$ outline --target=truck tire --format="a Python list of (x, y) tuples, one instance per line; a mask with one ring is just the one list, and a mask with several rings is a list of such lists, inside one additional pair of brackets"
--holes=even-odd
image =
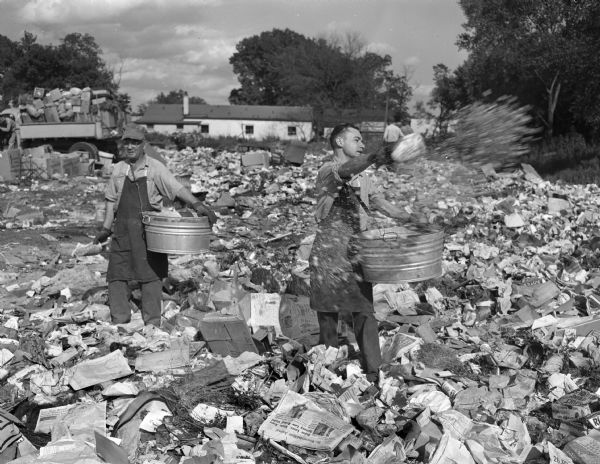
[(90, 160), (99, 161), (99, 151), (97, 147), (93, 144), (88, 142), (75, 142), (69, 149), (69, 153), (77, 151), (83, 151), (88, 153)]

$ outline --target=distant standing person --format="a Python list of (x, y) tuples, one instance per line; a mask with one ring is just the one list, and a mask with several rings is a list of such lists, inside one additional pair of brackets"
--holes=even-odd
[(3, 134), (3, 145), (6, 144), (9, 150), (16, 147), (16, 123), (14, 119), (14, 116), (5, 114), (6, 115), (2, 115), (3, 122), (0, 125), (0, 130)]
[(129, 281), (140, 282), (142, 295), (142, 316), (145, 323), (160, 327), (161, 311), (162, 279), (168, 276), (168, 255), (147, 250), (141, 214), (145, 211), (160, 211), (163, 198), (174, 199), (179, 198), (189, 205), (200, 215), (207, 216), (211, 226), (216, 220), (215, 214), (192, 194), (188, 189), (181, 185), (163, 163), (147, 155), (145, 148), (145, 134), (136, 126), (125, 127), (120, 143), (120, 161), (115, 164), (105, 192), (106, 211), (102, 229), (95, 239), (94, 243), (103, 243), (112, 235), (107, 275), (109, 303), (112, 323), (129, 323), (131, 316), (131, 309), (129, 305)]
[(393, 143), (397, 141), (401, 138), (413, 132), (413, 131), (409, 123), (402, 125), (401, 123), (391, 122), (385, 128), (383, 137), (385, 143)]
[(335, 127), (329, 137), (334, 156), (333, 160), (323, 164), (318, 173), (316, 183), (317, 204), (315, 215), (318, 227), (309, 260), (310, 270), (310, 307), (317, 312), (320, 331), (320, 344), (338, 347), (338, 317), (340, 312), (352, 313), (354, 331), (361, 354), (362, 367), (370, 381), (375, 381), (382, 361), (378, 333), (378, 324), (374, 316), (372, 284), (363, 279), (361, 268), (357, 260), (358, 246), (355, 236), (367, 227), (365, 216), (367, 212), (364, 208), (375, 209), (390, 217), (406, 220), (411, 216), (387, 201), (382, 194), (371, 190), (369, 178), (364, 172), (371, 165), (381, 166), (389, 161), (383, 149), (373, 154), (363, 154), (365, 146), (358, 128), (350, 124), (342, 124)]

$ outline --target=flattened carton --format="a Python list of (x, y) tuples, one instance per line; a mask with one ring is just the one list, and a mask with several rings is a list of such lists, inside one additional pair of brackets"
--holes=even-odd
[(319, 329), (317, 313), (310, 308), (310, 302), (308, 296), (299, 296), (288, 294), (284, 294), (281, 299), (281, 303), (279, 313), (280, 324), (283, 335), (296, 340), (309, 340), (318, 337)]
[(600, 397), (586, 390), (579, 389), (562, 397), (552, 404), (552, 414), (554, 419), (567, 420), (573, 420), (588, 416), (594, 410), (598, 407), (600, 401)]
[(600, 464), (600, 442), (594, 439), (590, 436), (584, 436), (575, 439), (565, 445), (563, 449), (564, 453), (576, 463), (596, 464)]
[(237, 316), (210, 315), (204, 318), (200, 324), (200, 331), (212, 352), (226, 356), (230, 355), (236, 357), (246, 351), (258, 353), (258, 351), (245, 321)]

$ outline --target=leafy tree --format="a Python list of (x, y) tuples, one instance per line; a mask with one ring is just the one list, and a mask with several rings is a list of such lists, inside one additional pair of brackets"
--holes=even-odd
[[(151, 103), (170, 104), (177, 104), (183, 102), (183, 98), (186, 93), (184, 90), (181, 89), (177, 90), (171, 90), (168, 94), (162, 93), (158, 94), (156, 98), (151, 101)], [(206, 102), (203, 98), (195, 96), (191, 96), (189, 99), (189, 103), (196, 104), (206, 104)]]
[(148, 103), (140, 103), (142, 104), (138, 104), (136, 111), (137, 114), (139, 114), (143, 115), (146, 111), (148, 108)]
[(128, 93), (119, 92), (116, 97), (116, 99), (118, 103), (120, 108), (125, 112), (130, 113), (131, 111), (131, 97)]
[(462, 67), (464, 72), (467, 91), (471, 99), (480, 98), (488, 91), (492, 99), (504, 94), (516, 95), (522, 103), (531, 105), (538, 119), (545, 125), (547, 136), (551, 137), (555, 131), (566, 132), (575, 123), (582, 129), (590, 131), (600, 122), (600, 101), (597, 77), (600, 73), (600, 65), (596, 51), (600, 42), (600, 27), (597, 20), (600, 14), (600, 4), (594, 0), (546, 0), (542, 2), (534, 0), (459, 0), (466, 17), (465, 32), (459, 36), (458, 45), (469, 52), (469, 57)]
[(417, 109), (429, 119), (435, 119), (435, 132), (443, 136), (447, 134), (449, 123), (461, 107), (470, 103), (464, 76), (464, 68), (460, 67), (453, 72), (444, 64), (438, 64), (433, 67), (433, 73), (434, 87), (427, 105), (429, 109), (425, 108), (423, 102)]
[(396, 120), (408, 115), (407, 104), (412, 91), (405, 77), (394, 74), (391, 68), (391, 59), (389, 55), (382, 56), (368, 51), (363, 40), (357, 34), (349, 34), (344, 38), (334, 36), (329, 38), (309, 38), (288, 29), (283, 30), (275, 29), (242, 40), (236, 46), (236, 51), (229, 60), (241, 86), (231, 91), (229, 101), (233, 104), (289, 105), (312, 106), (318, 114), (326, 108), (388, 109)]
[(2, 82), (2, 90), (5, 100), (12, 98), (16, 99), (20, 94), (29, 93), (36, 87), (41, 87), (46, 89), (59, 88), (67, 88), (71, 86), (99, 88), (103, 88), (116, 91), (118, 87), (114, 82), (112, 73), (101, 58), (102, 52), (92, 36), (88, 34), (72, 33), (66, 35), (58, 46), (38, 44), (36, 36), (29, 32), (25, 31), (22, 38), (17, 42), (10, 43), (10, 39), (4, 38), (0, 40), (0, 66), (5, 66)]
[(61, 69), (60, 77), (61, 81), (60, 85), (68, 87), (70, 85), (82, 88), (88, 86), (96, 88), (102, 88), (116, 91), (115, 85), (113, 81), (113, 73), (107, 68), (106, 64), (101, 57), (102, 51), (90, 34), (70, 33), (63, 38), (61, 43), (55, 50), (59, 65)]
[(285, 54), (295, 50), (305, 53), (311, 42), (311, 40), (302, 35), (288, 29), (282, 30), (274, 29), (271, 31), (263, 32), (259, 35), (243, 39), (236, 46), (236, 51), (229, 61), (233, 67), (233, 71), (238, 77), (241, 87), (231, 91), (229, 101), (233, 104), (251, 104), (274, 105), (281, 104), (286, 98), (283, 94), (281, 86), (281, 62)]
[(12, 63), (15, 61), (17, 52), (17, 44), (12, 41), (6, 36), (0, 35), (0, 83), (3, 79), (7, 73)]

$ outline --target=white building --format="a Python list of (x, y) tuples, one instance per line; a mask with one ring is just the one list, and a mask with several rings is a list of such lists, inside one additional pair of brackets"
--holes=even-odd
[(190, 104), (188, 98), (184, 97), (183, 104), (150, 104), (143, 116), (135, 122), (150, 130), (165, 133), (172, 133), (177, 131), (190, 132), (197, 132), (207, 137), (232, 137), (253, 140), (262, 140), (272, 137), (281, 140), (292, 140), (309, 141), (313, 135), (313, 112), (311, 107), (287, 106), (230, 105), (210, 105)]

